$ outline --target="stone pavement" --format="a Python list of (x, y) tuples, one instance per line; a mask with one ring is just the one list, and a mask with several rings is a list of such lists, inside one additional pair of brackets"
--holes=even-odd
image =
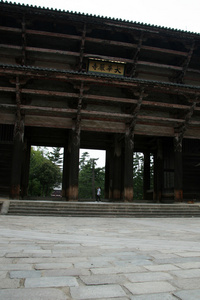
[(0, 215), (0, 300), (6, 300), (14, 299), (21, 300), (60, 300), (73, 299), (142, 300), (196, 300), (200, 299), (200, 218), (169, 219), (165, 218), (150, 219), (128, 218), (83, 218), (10, 216)]

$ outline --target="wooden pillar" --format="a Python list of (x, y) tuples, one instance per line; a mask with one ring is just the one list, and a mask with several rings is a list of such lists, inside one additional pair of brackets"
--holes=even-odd
[(149, 196), (148, 198), (148, 192), (146, 191), (150, 190), (150, 153), (145, 151), (143, 154), (144, 154), (144, 165), (143, 182), (143, 198), (144, 200), (148, 200)]
[(21, 195), (23, 199), (28, 195), (28, 191), (29, 177), (30, 159), (31, 150), (31, 146), (29, 142), (27, 140), (24, 144), (23, 155), (22, 176), (21, 189)]
[(20, 86), (19, 77), (17, 77), (15, 82), (16, 86), (16, 119), (14, 128), (13, 141), (13, 153), (12, 162), (11, 177), (10, 198), (13, 199), (18, 199), (20, 198), (21, 190), (21, 185), (22, 163), (23, 152), (24, 134), (24, 121), (21, 114), (21, 97)]
[(125, 143), (124, 162), (124, 190), (123, 194), (124, 202), (132, 202), (133, 200), (133, 142), (131, 139), (128, 135), (125, 135)]
[(174, 200), (177, 202), (182, 202), (183, 200), (183, 183), (182, 185), (183, 176), (182, 163), (183, 165), (182, 158), (182, 138), (181, 138), (178, 136), (177, 135), (174, 139)]
[(64, 150), (63, 165), (62, 183), (62, 197), (66, 199), (66, 200), (70, 200), (68, 198), (69, 180), (70, 161), (70, 153), (69, 151), (68, 138), (64, 146)]
[(78, 134), (74, 131), (72, 131), (70, 135), (69, 148), (68, 146), (70, 158), (69, 165), (69, 185), (68, 189), (67, 198), (71, 201), (78, 201), (78, 186), (79, 166), (79, 157), (80, 139), (79, 134)]
[(23, 144), (24, 127), (24, 123), (22, 120), (19, 125), (17, 121), (16, 125), (15, 123), (14, 137), (13, 154), (12, 160), (11, 179), (10, 198), (13, 199), (20, 199), (21, 189), (21, 176), (22, 170)]
[(109, 193), (110, 185), (110, 181), (111, 165), (111, 151), (110, 149), (106, 149), (106, 155), (105, 172), (105, 182), (104, 193), (104, 197), (105, 199), (109, 199)]
[(155, 197), (157, 202), (161, 202), (162, 198), (163, 180), (163, 156), (162, 141), (163, 140), (159, 139), (157, 141), (157, 155), (155, 161), (155, 165), (154, 172), (155, 170), (154, 182), (156, 197)]
[(118, 135), (116, 135), (115, 138), (114, 155), (114, 159), (113, 164), (114, 162), (113, 175), (113, 189), (112, 194), (113, 192), (112, 198), (115, 200), (120, 200), (122, 196), (121, 193), (121, 187), (122, 181), (121, 183), (122, 177), (122, 172), (121, 167), (122, 155), (121, 142), (119, 142), (118, 137)]

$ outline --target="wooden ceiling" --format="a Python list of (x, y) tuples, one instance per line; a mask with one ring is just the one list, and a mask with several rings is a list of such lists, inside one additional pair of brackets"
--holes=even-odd
[[(26, 127), (36, 127), (80, 130), (82, 132), (96, 132), (107, 135), (114, 133), (123, 134), (129, 129), (134, 136), (152, 136), (174, 137), (177, 133), (186, 138), (200, 139), (200, 35), (191, 33), (130, 22), (38, 8), (0, 2), (0, 122), (6, 124), (14, 124), (17, 110), (21, 113)], [(123, 64), (124, 70), (124, 76), (119, 76), (97, 72), (89, 72), (88, 65), (91, 59), (98, 60), (102, 63), (116, 63)], [(89, 135), (85, 135), (88, 140)]]

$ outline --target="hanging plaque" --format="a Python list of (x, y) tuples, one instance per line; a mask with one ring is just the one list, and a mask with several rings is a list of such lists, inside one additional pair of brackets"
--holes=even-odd
[(123, 63), (111, 61), (98, 60), (94, 59), (90, 59), (89, 62), (88, 72), (99, 73), (114, 75), (120, 76), (124, 76), (124, 67), (125, 65)]

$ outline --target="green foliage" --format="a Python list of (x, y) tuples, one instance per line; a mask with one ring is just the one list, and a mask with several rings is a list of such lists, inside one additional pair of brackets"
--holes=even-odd
[(61, 148), (59, 147), (53, 147), (53, 149), (52, 147), (53, 151), (49, 153), (48, 154), (47, 156), (52, 163), (53, 161), (53, 163), (58, 165), (62, 163), (63, 159), (63, 154), (61, 152)]
[(45, 157), (43, 151), (39, 149), (35, 150), (32, 147), (31, 154), (30, 162), (29, 183), (29, 195), (32, 196), (50, 196), (53, 190), (53, 188), (61, 182), (61, 173), (60, 168), (51, 161)]
[(84, 152), (81, 157), (80, 159), (79, 168), (79, 198), (86, 199), (94, 199), (96, 195), (96, 189), (99, 185), (100, 186), (102, 191), (101, 195), (103, 199), (104, 196), (104, 190), (105, 172), (105, 168), (98, 168), (96, 167), (97, 163), (95, 162), (99, 159), (91, 159), (89, 156), (88, 152)]
[(142, 153), (134, 152), (133, 159), (133, 183), (134, 195), (133, 200), (143, 199), (143, 181), (144, 163), (144, 158)]
[[(133, 160), (133, 183), (134, 195), (133, 200), (139, 200), (143, 199), (143, 183), (144, 165), (144, 157), (143, 153), (135, 152), (134, 151)], [(154, 177), (153, 168), (154, 166), (153, 157), (154, 156), (150, 155), (150, 189), (153, 189), (153, 181)]]

